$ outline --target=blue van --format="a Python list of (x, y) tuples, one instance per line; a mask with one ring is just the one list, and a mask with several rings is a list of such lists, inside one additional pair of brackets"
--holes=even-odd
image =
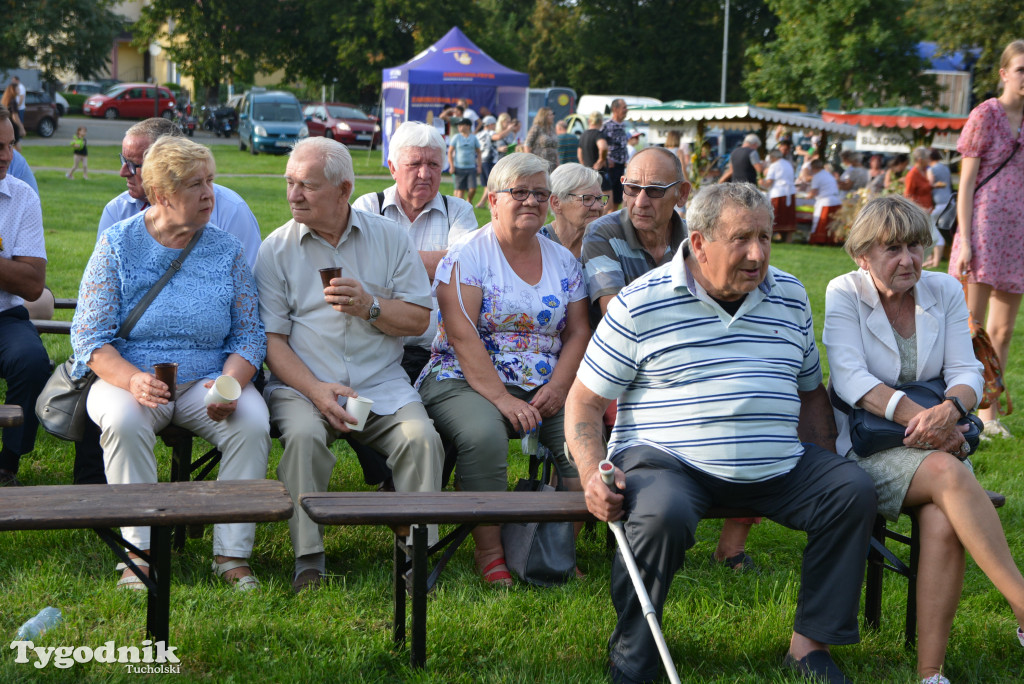
[(255, 88), (244, 95), (239, 106), (238, 116), (239, 150), (244, 151), (248, 148), (252, 155), (256, 155), (260, 152), (279, 154), (285, 154), (301, 139), (307, 137), (308, 131), (298, 99), (290, 93), (282, 91), (269, 91)]

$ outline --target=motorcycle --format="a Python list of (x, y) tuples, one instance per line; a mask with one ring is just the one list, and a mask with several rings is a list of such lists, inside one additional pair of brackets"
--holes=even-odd
[(221, 106), (217, 107), (205, 107), (206, 117), (203, 124), (204, 129), (211, 132), (216, 136), (230, 137), (232, 133), (237, 127), (237, 114), (233, 108), (226, 106)]

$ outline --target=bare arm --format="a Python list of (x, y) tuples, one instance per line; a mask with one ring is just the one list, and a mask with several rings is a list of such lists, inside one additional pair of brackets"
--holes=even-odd
[(726, 182), (731, 178), (733, 174), (733, 169), (730, 161), (726, 170), (720, 177), (718, 182)]
[(350, 426), (346, 421), (356, 422), (353, 416), (345, 411), (338, 401), (339, 396), (358, 396), (352, 389), (340, 384), (320, 381), (290, 347), (288, 336), (278, 333), (267, 333), (267, 364), (273, 374), (284, 383), (309, 398), (333, 428), (342, 432), (349, 432)]
[(427, 272), (428, 278), (432, 282), (435, 276), (436, 268), (447, 253), (447, 250), (439, 250), (433, 251), (421, 250), (418, 253)]
[[(421, 335), (429, 326), (430, 309), (397, 299), (378, 299), (381, 313), (373, 325), (384, 334), (400, 337)], [(373, 296), (365, 291), (359, 281), (351, 278), (335, 278), (331, 287), (325, 288), (325, 300), (337, 311), (366, 320), (369, 318), (369, 309), (373, 302)]]
[[(926, 409), (905, 396), (899, 400), (893, 417), (895, 422), (909, 428), (904, 444), (909, 447), (922, 443), (951, 452), (956, 451), (963, 440), (961, 431), (955, 426), (961, 416), (951, 402), (943, 402), (934, 407)], [(867, 392), (857, 403), (858, 406), (878, 416), (884, 416), (889, 402), (896, 390), (884, 384), (880, 383)], [(977, 400), (974, 390), (966, 385), (958, 385), (951, 388), (947, 394), (958, 398), (965, 407), (974, 407)]]
[(964, 157), (961, 162), (960, 182), (957, 194), (957, 229), (960, 236), (960, 248), (956, 268), (956, 273), (965, 273), (969, 268), (972, 257), (971, 244), (971, 233), (973, 217), (973, 208), (978, 172), (980, 168), (980, 158), (972, 157)]
[(0, 259), (0, 289), (29, 301), (34, 301), (41, 295), (45, 284), (46, 268), (46, 259), (38, 257), (15, 256), (10, 259)]
[(605, 295), (598, 298), (598, 304), (602, 317), (607, 313), (607, 309), (609, 304), (617, 295)]
[(598, 151), (598, 159), (595, 163), (594, 168), (596, 170), (600, 170), (607, 167), (608, 163), (608, 145), (606, 139), (602, 138), (599, 138), (596, 143)]
[(798, 391), (801, 403), (798, 426), (798, 437), (803, 442), (808, 442), (835, 453), (835, 442), (837, 435), (837, 430), (831, 405), (825, 388), (819, 383), (818, 387), (809, 391)]
[[(565, 408), (565, 436), (570, 453), (577, 466), (584, 489), (588, 509), (599, 519), (609, 521), (621, 519), (623, 496), (610, 490), (603, 482), (598, 471), (598, 465), (606, 456), (602, 417), (611, 400), (594, 393), (577, 379), (570, 389)], [(626, 487), (625, 475), (617, 468), (615, 473), (616, 485), (620, 490)]]

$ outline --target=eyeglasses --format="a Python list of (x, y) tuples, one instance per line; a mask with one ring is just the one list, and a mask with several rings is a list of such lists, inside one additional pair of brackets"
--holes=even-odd
[(648, 198), (653, 199), (663, 198), (668, 190), (683, 181), (678, 180), (668, 185), (641, 185), (623, 182), (623, 193), (628, 196), (635, 197), (639, 195), (641, 191), (646, 191)]
[(119, 153), (119, 157), (122, 167), (127, 167), (129, 177), (135, 176), (141, 168), (143, 164), (136, 164), (130, 161), (124, 157), (124, 155)]
[(513, 189), (498, 190), (497, 193), (509, 193), (514, 200), (521, 202), (525, 202), (531, 193), (536, 201), (540, 204), (547, 202), (551, 194), (550, 190), (531, 190), (524, 188), (511, 188)]
[(607, 195), (592, 195), (586, 194), (582, 195), (571, 193), (567, 193), (568, 197), (578, 198), (585, 207), (592, 207), (596, 201), (603, 206), (607, 205), (608, 199)]

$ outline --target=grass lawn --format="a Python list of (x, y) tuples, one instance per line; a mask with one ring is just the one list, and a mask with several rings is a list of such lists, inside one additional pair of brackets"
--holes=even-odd
[[(325, 542), (331, 583), (322, 590), (295, 597), (289, 587), (293, 557), (286, 523), (259, 525), (252, 560), (265, 587), (255, 595), (236, 595), (210, 573), (212, 534), (192, 541), (172, 560), (171, 642), (181, 660), (181, 675), (149, 675), (177, 682), (605, 682), (606, 643), (615, 620), (608, 594), (609, 566), (602, 527), (578, 542), (578, 562), (587, 577), (560, 588), (539, 590), (520, 584), (508, 592), (490, 590), (476, 577), (469, 544), (457, 553), (429, 600), (427, 668), (410, 670), (407, 650), (393, 648), (390, 632), (390, 530), (378, 528), (327, 528)], [(767, 521), (753, 530), (748, 546), (763, 574), (737, 576), (708, 562), (722, 523), (708, 520), (698, 527), (697, 542), (674, 582), (663, 629), (684, 682), (774, 682), (797, 681), (779, 667), (788, 643), (800, 580), (799, 571), (804, 536)], [(115, 590), (114, 557), (90, 531), (0, 533), (0, 632), (13, 638), (18, 625), (49, 604), (64, 611), (64, 623), (36, 641), (44, 646), (140, 645), (145, 636), (145, 596)], [(946, 662), (946, 674), (955, 682), (1020, 681), (1021, 656), (1011, 611), (971, 560)], [(58, 297), (73, 297), (93, 244), (98, 217), (105, 202), (124, 189), (121, 178), (96, 174), (92, 180), (68, 182), (59, 171), (38, 171), (49, 257), (48, 280)], [(834, 649), (835, 657), (854, 681), (915, 682), (915, 655), (901, 646), (906, 582), (890, 576), (886, 580), (881, 631), (863, 630), (861, 644)], [(215, 148), (222, 173), (269, 173), (269, 177), (229, 176), (219, 180), (246, 197), (266, 235), (289, 218), (281, 178), (285, 158), (243, 155), (233, 148)], [(1019, 438), (982, 447), (973, 459), (980, 483), (1008, 496), (1000, 515), (1014, 554), (1024, 560), (1024, 510)], [(802, 245), (775, 245), (771, 262), (805, 281), (817, 316), (816, 333), (820, 342), (825, 287), (829, 279), (853, 268), (842, 250)], [(14, 651), (0, 647), (0, 681), (138, 681), (121, 666), (94, 662), (65, 670), (14, 663)], [(71, 482), (72, 446), (41, 433), (34, 453), (22, 461), (21, 478), (29, 485)], [(339, 459), (331, 489), (365, 489), (358, 466), (346, 447), (336, 446)], [(68, 152), (26, 146), (26, 156), (33, 166), (66, 166)], [(1020, 334), (1013, 345), (1008, 385), (1022, 388)], [(117, 148), (98, 147), (90, 157), (96, 168), (115, 168)], [(52, 358), (61, 362), (70, 352), (66, 339), (44, 336)], [(509, 482), (525, 473), (525, 460), (513, 449)], [(389, 184), (382, 180), (357, 180), (357, 194), (379, 190)], [(163, 480), (167, 478), (169, 451), (161, 445), (156, 449)], [(1024, 435), (1024, 421), (1017, 412), (1005, 421), (1012, 432)], [(267, 475), (273, 477), (281, 451), (275, 442)]]

